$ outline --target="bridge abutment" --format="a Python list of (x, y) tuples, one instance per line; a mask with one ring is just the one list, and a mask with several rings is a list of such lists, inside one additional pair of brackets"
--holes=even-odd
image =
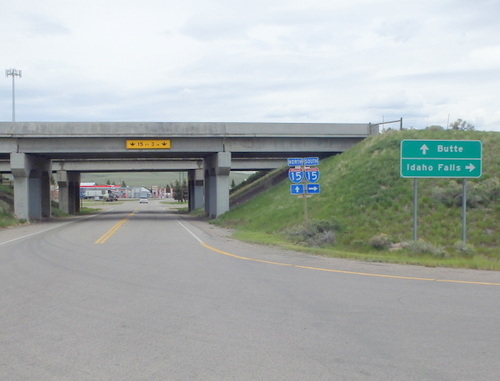
[(188, 203), (189, 207), (189, 211), (202, 208), (204, 207), (204, 183), (205, 185), (204, 177), (204, 173), (203, 169), (198, 169), (194, 170), (188, 170), (188, 196), (189, 198)]
[(210, 217), (214, 218), (228, 211), (229, 209), (229, 189), (230, 185), (229, 180), (229, 176), (231, 169), (231, 152), (219, 152), (205, 159), (205, 214)]
[(69, 214), (75, 214), (79, 213), (80, 209), (80, 178), (81, 176), (79, 172), (65, 171), (62, 170), (57, 172), (57, 181), (59, 188), (59, 208), (63, 211)]
[(51, 165), (51, 160), (41, 156), (21, 153), (11, 153), (10, 158), (11, 170), (14, 180), (14, 211), (17, 218), (29, 220), (39, 220), (45, 218), (49, 218), (51, 214), (50, 187)]

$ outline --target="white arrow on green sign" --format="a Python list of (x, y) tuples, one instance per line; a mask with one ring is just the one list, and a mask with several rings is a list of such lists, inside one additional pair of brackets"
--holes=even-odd
[(400, 165), (401, 177), (420, 178), (477, 178), (481, 176), (482, 172), (482, 141), (452, 140), (401, 140), (401, 163)]

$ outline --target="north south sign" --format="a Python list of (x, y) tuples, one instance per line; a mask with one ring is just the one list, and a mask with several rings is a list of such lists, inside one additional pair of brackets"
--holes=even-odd
[(482, 170), (482, 145), (481, 141), (451, 140), (403, 140), (401, 143), (401, 160), (400, 165), (401, 177), (418, 178), (477, 178), (481, 176)]

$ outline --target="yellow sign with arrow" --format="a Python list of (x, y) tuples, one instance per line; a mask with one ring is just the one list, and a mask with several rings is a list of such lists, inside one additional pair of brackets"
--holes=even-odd
[(142, 140), (126, 140), (126, 149), (136, 149), (140, 150), (155, 149), (171, 149), (171, 141), (169, 140), (150, 139), (148, 140), (140, 139)]

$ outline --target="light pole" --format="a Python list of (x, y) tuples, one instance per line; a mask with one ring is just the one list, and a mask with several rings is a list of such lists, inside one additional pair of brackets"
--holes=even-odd
[(18, 70), (13, 68), (10, 69), (6, 69), (5, 71), (6, 77), (12, 76), (12, 121), (15, 122), (15, 76), (22, 77), (22, 70)]

